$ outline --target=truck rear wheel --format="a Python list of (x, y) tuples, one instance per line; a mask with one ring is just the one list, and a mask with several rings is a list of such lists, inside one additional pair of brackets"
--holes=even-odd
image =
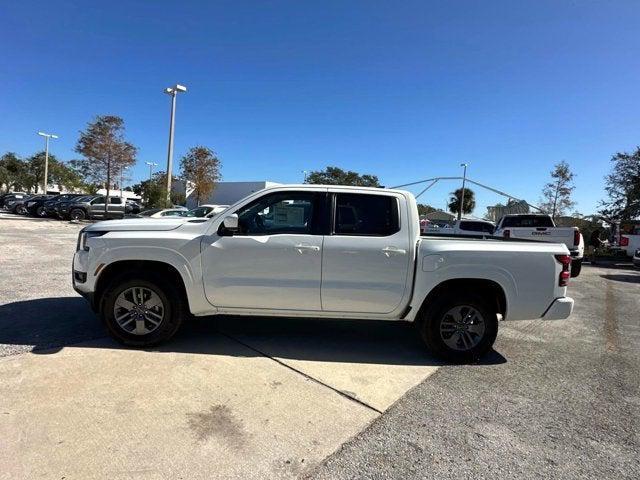
[(570, 268), (572, 278), (578, 277), (581, 271), (582, 265), (582, 259), (576, 259), (578, 260), (573, 260), (571, 264), (571, 270)]
[(446, 295), (436, 300), (422, 311), (418, 320), (419, 331), (424, 342), (431, 352), (437, 356), (456, 363), (464, 363), (474, 361), (486, 354), (492, 347), (496, 339), (498, 328), (497, 312), (488, 303), (485, 299), (477, 295), (463, 293), (458, 295)]
[(105, 289), (100, 309), (101, 316), (112, 336), (118, 341), (126, 345), (141, 347), (154, 346), (171, 338), (178, 330), (182, 322), (185, 310), (184, 303), (178, 290), (170, 283), (160, 278), (150, 278), (140, 275), (119, 277), (115, 278)]

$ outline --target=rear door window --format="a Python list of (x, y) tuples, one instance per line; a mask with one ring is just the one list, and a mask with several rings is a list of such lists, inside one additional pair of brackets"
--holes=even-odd
[(334, 226), (334, 234), (339, 235), (384, 236), (392, 235), (400, 230), (398, 207), (398, 203), (395, 197), (387, 195), (357, 194), (347, 194), (339, 193), (335, 195)]

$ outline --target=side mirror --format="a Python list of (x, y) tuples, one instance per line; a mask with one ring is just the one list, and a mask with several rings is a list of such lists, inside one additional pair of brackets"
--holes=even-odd
[(230, 214), (224, 218), (221, 225), (220, 234), (225, 235), (232, 235), (239, 231), (239, 222), (237, 214)]

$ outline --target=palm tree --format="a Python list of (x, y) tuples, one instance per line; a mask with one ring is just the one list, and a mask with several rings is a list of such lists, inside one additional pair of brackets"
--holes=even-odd
[[(475, 208), (476, 204), (475, 199), (475, 195), (473, 191), (465, 187), (464, 192), (464, 201), (462, 211), (463, 214), (470, 214)], [(462, 195), (462, 188), (460, 188), (451, 193), (448, 205), (449, 211), (454, 214), (458, 213), (460, 209), (460, 203)]]

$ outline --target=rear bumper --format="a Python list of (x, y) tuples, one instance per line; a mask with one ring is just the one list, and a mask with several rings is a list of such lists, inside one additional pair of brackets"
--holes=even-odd
[(542, 317), (545, 320), (559, 320), (568, 318), (571, 314), (573, 309), (574, 304), (574, 300), (570, 297), (562, 297), (554, 300)]

